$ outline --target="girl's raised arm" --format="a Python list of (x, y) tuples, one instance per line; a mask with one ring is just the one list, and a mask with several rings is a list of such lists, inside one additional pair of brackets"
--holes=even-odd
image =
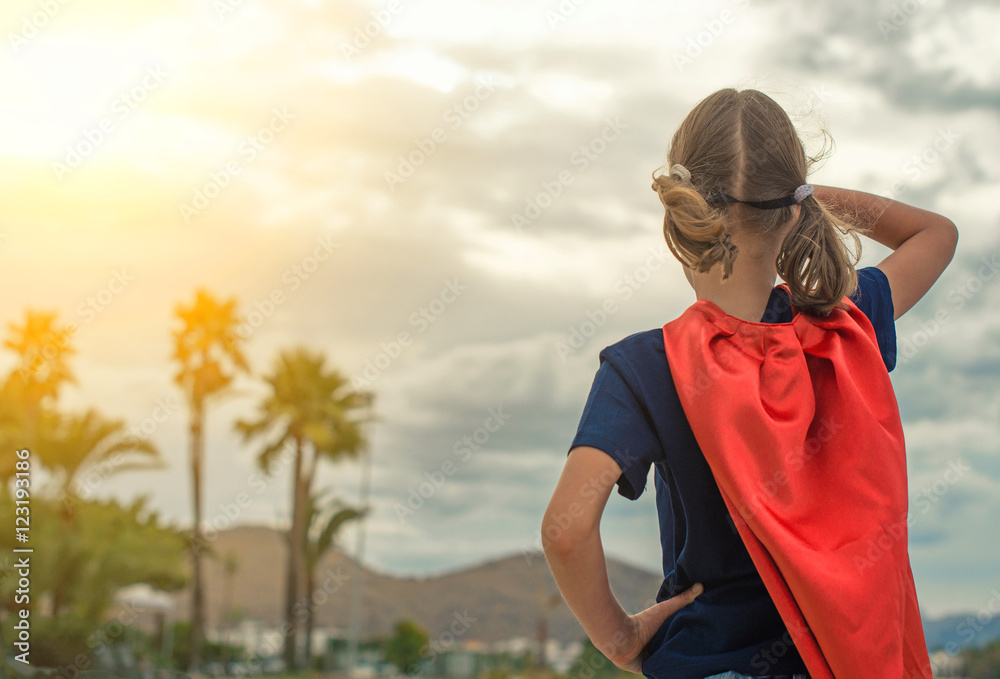
[(889, 282), (894, 310), (894, 320), (898, 319), (922, 298), (952, 260), (958, 242), (958, 230), (952, 221), (940, 215), (887, 198), (859, 191), (823, 186), (815, 186), (815, 198), (829, 206), (835, 213), (868, 229), (867, 236), (894, 251), (875, 266), (884, 273)]

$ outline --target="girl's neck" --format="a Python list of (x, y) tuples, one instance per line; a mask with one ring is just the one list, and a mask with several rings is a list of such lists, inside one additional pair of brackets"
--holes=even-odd
[(727, 314), (739, 319), (754, 322), (761, 322), (771, 294), (777, 280), (775, 261), (777, 253), (764, 253), (756, 258), (748, 250), (742, 249), (734, 262), (732, 275), (722, 282), (722, 265), (716, 265), (707, 273), (688, 272), (689, 281), (693, 287), (697, 299), (706, 299), (716, 304)]
[(766, 310), (768, 301), (775, 284), (776, 274), (772, 276), (766, 284), (750, 286), (736, 278), (735, 272), (725, 283), (725, 287), (709, 289), (695, 287), (696, 299), (706, 299), (714, 303), (727, 314), (736, 318), (752, 322), (761, 322)]

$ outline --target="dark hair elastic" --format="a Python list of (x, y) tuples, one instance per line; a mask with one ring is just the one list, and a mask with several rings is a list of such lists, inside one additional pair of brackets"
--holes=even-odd
[(775, 209), (799, 204), (807, 197), (813, 194), (813, 186), (806, 184), (798, 187), (792, 195), (761, 201), (750, 201), (740, 200), (723, 193), (718, 193), (707, 196), (706, 200), (710, 202), (741, 203), (759, 209)]

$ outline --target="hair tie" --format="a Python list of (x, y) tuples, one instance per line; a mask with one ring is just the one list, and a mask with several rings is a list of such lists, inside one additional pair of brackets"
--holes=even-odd
[(707, 197), (708, 202), (741, 203), (759, 209), (776, 209), (799, 204), (807, 197), (813, 195), (814, 187), (811, 185), (805, 184), (798, 187), (792, 195), (761, 201), (756, 201), (740, 200), (723, 193), (716, 193)]
[(669, 174), (676, 177), (685, 182), (690, 181), (691, 177), (690, 171), (681, 164), (673, 164), (670, 169)]

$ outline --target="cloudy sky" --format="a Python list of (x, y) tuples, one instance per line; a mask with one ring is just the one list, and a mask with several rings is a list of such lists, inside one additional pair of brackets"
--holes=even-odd
[[(785, 105), (812, 149), (828, 130), (837, 148), (811, 180), (892, 196), (949, 216), (962, 232), (956, 259), (929, 294), (897, 324), (901, 357), (893, 376), (907, 437), (913, 519), (910, 550), (924, 615), (982, 609), (1000, 584), (1000, 548), (994, 516), (1000, 515), (1000, 237), (997, 198), (1000, 92), (994, 32), (1000, 9), (987, 2), (794, 2), (781, 0), (663, 3), (598, 0), (393, 0), (388, 3), (256, 0), (99, 0), (66, 4), (11, 0), (2, 9), (0, 136), (0, 322), (20, 321), (26, 309), (51, 309), (80, 326), (74, 366), (80, 383), (64, 393), (66, 408), (94, 407), (148, 430), (169, 465), (163, 472), (125, 474), (100, 484), (97, 493), (128, 499), (144, 492), (165, 517), (183, 525), (190, 521), (184, 414), (170, 364), (171, 311), (201, 286), (238, 301), (248, 324), (246, 350), (256, 372), (267, 371), (279, 349), (300, 344), (326, 353), (332, 366), (366, 381), (378, 395), (367, 560), (380, 570), (411, 574), (440, 572), (535, 546), (540, 518), (576, 428), (603, 346), (676, 317), (695, 297), (661, 241), (662, 208), (648, 185), (675, 127), (695, 102), (722, 86), (759, 87)], [(206, 516), (218, 522), (241, 491), (253, 496), (236, 521), (281, 526), (287, 518), (288, 473), (279, 473), (259, 495), (250, 486), (255, 450), (239, 445), (231, 423), (250, 413), (262, 387), (249, 378), (209, 413)], [(614, 496), (604, 522), (607, 552), (656, 571), (660, 562), (655, 509), (650, 492), (635, 504)], [(344, 462), (322, 469), (321, 483), (357, 500), (361, 467)], [(608, 298), (619, 304), (593, 336), (568, 353), (559, 349)], [(436, 471), (447, 478), (411, 515), (398, 509)], [(860, 266), (877, 264), (888, 250), (868, 240)]]

